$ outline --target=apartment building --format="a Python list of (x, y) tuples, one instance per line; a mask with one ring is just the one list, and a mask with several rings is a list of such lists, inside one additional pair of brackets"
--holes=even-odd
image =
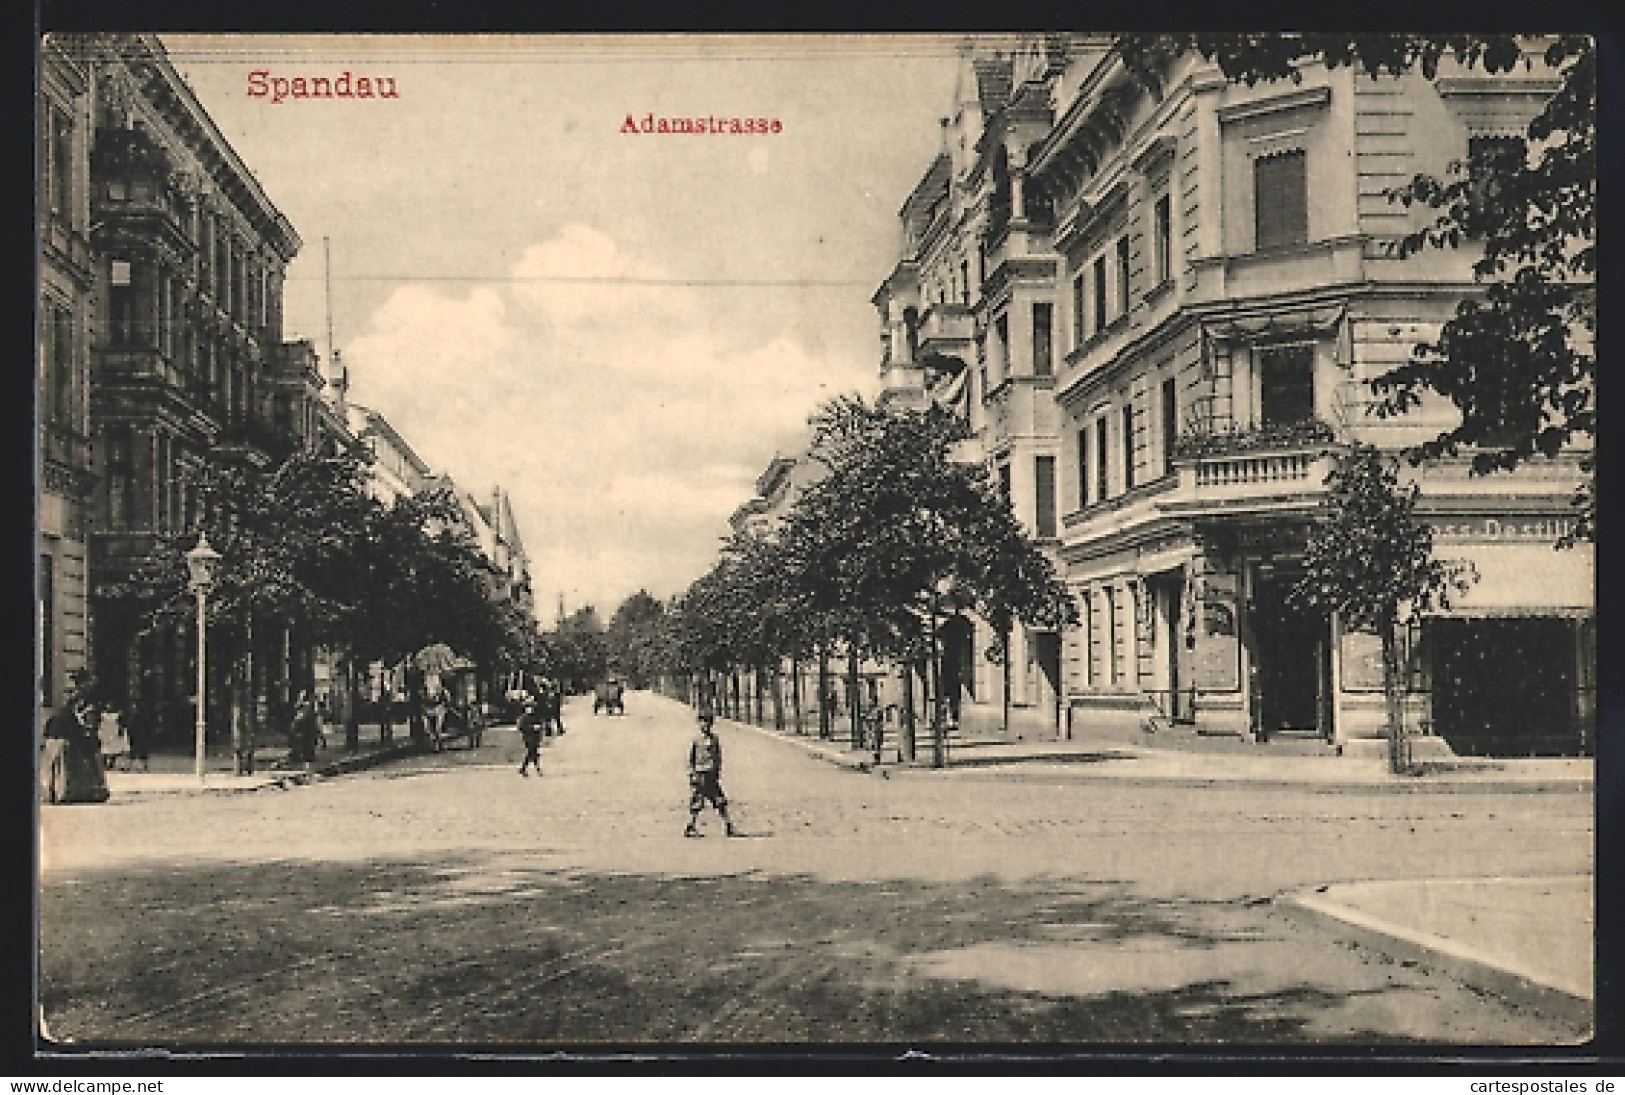
[[(1478, 141), (1517, 142), (1557, 80), (1534, 53), (1529, 68), (1494, 77), (1465, 67), (1430, 82), (1418, 76), (1374, 78), (1306, 63), (1298, 83), (1233, 84), (1195, 56), (1177, 58), (1145, 86), (1110, 52), (1072, 56), (1053, 83), (1055, 123), (1024, 159), (1025, 188), (1052, 212), (1056, 275), (1060, 552), (1084, 625), (1064, 638), (1066, 708), (1070, 733), (1118, 735), (1151, 726), (1265, 742), (1299, 738), (1350, 754), (1380, 750), (1383, 722), (1380, 641), (1288, 601), (1333, 453), (1353, 439), (1396, 450), (1435, 436), (1454, 412), (1438, 399), (1396, 420), (1373, 417), (1368, 381), (1408, 358), (1473, 290), (1471, 246), (1398, 259), (1390, 245), (1426, 215), (1389, 201), (1385, 192), (1421, 171), (1441, 176)], [(1579, 475), (1576, 456), (1568, 455), (1502, 475), (1469, 477), (1465, 458), (1417, 468), (1439, 556), (1472, 561), (1481, 578), (1468, 595), (1408, 629), (1408, 719), (1438, 752), (1513, 754), (1589, 752), (1594, 639), (1591, 549), (1554, 552)]]
[(90, 456), (90, 351), (94, 280), (89, 238), (91, 228), (89, 160), (93, 97), (91, 74), (83, 58), (53, 37), (42, 44), (40, 63), (38, 182), (36, 193), (39, 234), (40, 307), (38, 312), (37, 391), (38, 463), (35, 478), (38, 498), (36, 696), (43, 720), (53, 715), (88, 664), (87, 520), (94, 482)]

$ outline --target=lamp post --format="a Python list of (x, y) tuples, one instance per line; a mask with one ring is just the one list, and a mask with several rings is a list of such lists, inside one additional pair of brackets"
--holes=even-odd
[(196, 598), (197, 612), (196, 754), (195, 761), (196, 775), (201, 783), (205, 777), (206, 720), (206, 605), (208, 594), (215, 582), (221, 557), (208, 543), (205, 535), (200, 533), (198, 544), (185, 555), (190, 576), (190, 587)]

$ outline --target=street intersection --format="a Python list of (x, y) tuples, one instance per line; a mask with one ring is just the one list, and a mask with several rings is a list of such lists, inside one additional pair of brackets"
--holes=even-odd
[[(1590, 1034), (1584, 1006), (1564, 995), (1506, 988), (1293, 905), (1288, 898), (1352, 884), (1448, 881), (1516, 940), (1520, 906), (1502, 902), (1493, 879), (1581, 881), (1591, 874), (1591, 794), (1499, 788), (1396, 794), (1379, 787), (1101, 779), (1051, 767), (1017, 780), (990, 768), (881, 775), (828, 764), (790, 737), (722, 721), (726, 789), (743, 838), (725, 839), (713, 814), (701, 819), (706, 839), (683, 840), (690, 712), (665, 698), (634, 692), (625, 717), (593, 716), (587, 699), (566, 708), (567, 734), (547, 745), (541, 779), (516, 774), (523, 747), (511, 728), (492, 731), (480, 749), (412, 757), (339, 777), (245, 794), (118, 795), (106, 805), (42, 809), (41, 1003), (49, 1037), (78, 1044), (542, 1047), (802, 1043), (1158, 1044), (1168, 1046), (1578, 1042)], [(1570, 901), (1572, 916), (1553, 924), (1548, 907), (1526, 932), (1585, 956), (1591, 911)]]

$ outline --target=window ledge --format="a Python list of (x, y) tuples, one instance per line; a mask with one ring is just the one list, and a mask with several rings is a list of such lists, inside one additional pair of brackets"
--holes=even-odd
[(1148, 304), (1153, 303), (1172, 291), (1174, 284), (1174, 280), (1171, 276), (1165, 278), (1160, 282), (1146, 291), (1143, 295), (1143, 301)]

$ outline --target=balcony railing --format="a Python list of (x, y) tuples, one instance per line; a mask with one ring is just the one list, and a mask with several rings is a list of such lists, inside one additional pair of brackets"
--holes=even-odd
[(1203, 458), (1196, 461), (1194, 472), (1194, 484), (1199, 488), (1286, 483), (1308, 480), (1320, 454), (1316, 452), (1298, 452), (1257, 454), (1223, 458)]

